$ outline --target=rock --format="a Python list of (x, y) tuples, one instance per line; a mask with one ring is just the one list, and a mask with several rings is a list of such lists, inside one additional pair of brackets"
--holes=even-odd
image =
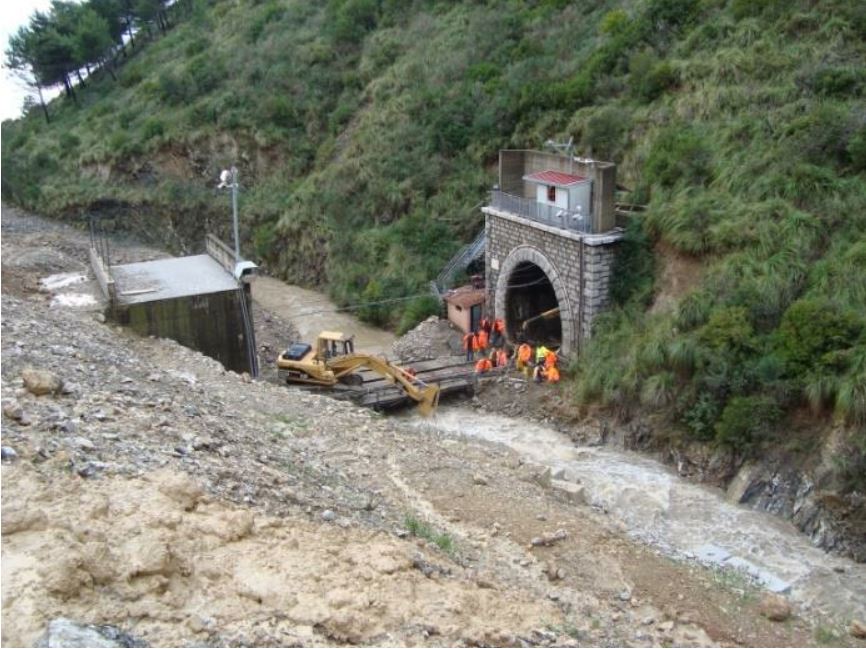
[(575, 483), (558, 480), (551, 480), (551, 488), (555, 490), (565, 498), (569, 502), (576, 505), (583, 505), (587, 504), (587, 499), (584, 486)]
[(622, 590), (618, 595), (618, 599), (621, 601), (625, 602), (629, 602), (631, 599), (631, 594), (629, 590)]
[(3, 446), (0, 449), (0, 458), (2, 458), (2, 461), (14, 462), (17, 458), (17, 452), (11, 447), (7, 446)]
[(849, 632), (852, 636), (857, 638), (866, 639), (866, 623), (859, 620), (852, 620), (849, 630)]
[(95, 446), (92, 441), (84, 437), (75, 437), (70, 440), (70, 443), (74, 446), (84, 451), (91, 451), (95, 450)]
[(333, 522), (336, 518), (336, 513), (331, 510), (326, 510), (321, 513), (321, 519), (327, 522)]
[(479, 474), (475, 474), (473, 477), (473, 484), (484, 486), (488, 485), (488, 481), (483, 475)]
[(25, 368), (21, 373), (25, 388), (30, 392), (35, 395), (57, 394), (63, 389), (63, 382), (55, 373), (45, 370), (41, 370), (33, 368)]
[(96, 648), (109, 647), (143, 647), (147, 645), (114, 627), (108, 626), (82, 625), (66, 618), (57, 618), (49, 622), (45, 635), (36, 645), (40, 647), (58, 648), (65, 647), (92, 647)]
[(549, 546), (559, 541), (566, 539), (568, 535), (565, 530), (560, 529), (552, 534), (544, 535), (540, 537), (534, 537), (531, 541), (531, 545), (535, 547), (542, 546)]
[(3, 414), (12, 419), (18, 421), (21, 419), (24, 414), (24, 410), (18, 401), (13, 399), (4, 403), (3, 408)]
[(788, 619), (792, 613), (791, 604), (784, 598), (776, 595), (769, 594), (763, 597), (759, 605), (759, 611), (761, 615), (770, 620), (779, 622)]

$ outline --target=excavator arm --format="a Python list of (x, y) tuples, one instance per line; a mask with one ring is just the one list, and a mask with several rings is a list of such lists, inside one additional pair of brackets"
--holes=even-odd
[(362, 367), (369, 368), (394, 383), (399, 384), (409, 397), (418, 402), (419, 411), (426, 416), (433, 412), (438, 404), (439, 396), (439, 385), (428, 385), (413, 377), (400, 367), (391, 364), (381, 358), (367, 354), (353, 353), (330, 359), (325, 363), (338, 379)]
[(539, 320), (544, 319), (549, 319), (558, 316), (561, 308), (557, 307), (552, 309), (545, 311), (533, 317), (526, 320), (521, 323), (521, 330), (526, 331), (528, 325)]

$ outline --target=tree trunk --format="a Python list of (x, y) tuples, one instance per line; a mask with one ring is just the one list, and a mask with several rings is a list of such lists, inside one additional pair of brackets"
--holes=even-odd
[(117, 82), (117, 78), (114, 71), (114, 62), (113, 58), (109, 58), (103, 61), (103, 65), (108, 71), (113, 81)]
[(64, 85), (66, 89), (67, 96), (72, 98), (73, 102), (77, 105), (77, 96), (75, 92), (72, 84), (67, 74), (64, 74)]
[(127, 30), (129, 35), (131, 45), (134, 49), (135, 45), (134, 38), (132, 29), (132, 25), (131, 21), (129, 17), (127, 17), (126, 22), (127, 26)]
[(76, 69), (75, 73), (79, 81), (79, 83), (81, 87), (85, 87), (85, 83), (84, 80), (81, 75), (79, 69)]
[(46, 106), (40, 85), (37, 85), (37, 89), (39, 97), (39, 99), (47, 124), (50, 124), (50, 116)]

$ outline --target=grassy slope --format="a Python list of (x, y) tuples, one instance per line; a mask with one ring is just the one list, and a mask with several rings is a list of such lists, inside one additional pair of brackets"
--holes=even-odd
[[(345, 0), (322, 6), (293, 0), (213, 2), (125, 65), (119, 86), (105, 79), (85, 92), (81, 108), (55, 101), (56, 122), (47, 128), (37, 115), (3, 127), (3, 195), (50, 214), (69, 214), (109, 198), (132, 211), (145, 208), (219, 219), (227, 202), (209, 189), (220, 167), (239, 157), (246, 188), (242, 205), (246, 247), (287, 279), (325, 286), (340, 303), (418, 293), (454, 250), (482, 225), (476, 207), (493, 181), (492, 164), (499, 148), (537, 146), (547, 138), (574, 135), (584, 151), (620, 163), (620, 180), (651, 206), (645, 217), (632, 224), (615, 289), (618, 306), (601, 323), (591, 352), (580, 362), (577, 399), (607, 403), (626, 413), (637, 405), (663, 410), (694, 438), (718, 439), (747, 451), (767, 440), (785, 414), (805, 403), (841, 418), (860, 431), (866, 423), (866, 116), (866, 8), (853, 0), (645, 0), (641, 2), (448, 2)], [(646, 310), (653, 297), (653, 241), (700, 259), (704, 270), (700, 286), (671, 310)], [(427, 307), (422, 300), (400, 309), (369, 308), (362, 315), (379, 323), (406, 326)]]

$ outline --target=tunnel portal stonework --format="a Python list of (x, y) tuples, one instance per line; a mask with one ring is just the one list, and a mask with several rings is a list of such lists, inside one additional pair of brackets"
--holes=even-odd
[[(540, 268), (551, 283), (559, 304), (562, 333), (561, 353), (566, 356), (578, 355), (582, 341), (590, 336), (593, 320), (609, 303), (609, 288), (616, 244), (622, 237), (621, 231), (613, 231), (602, 234), (586, 234), (562, 229), (537, 222), (489, 206), (484, 208), (486, 237), (485, 265), (487, 286), (492, 289), (487, 298), (487, 311), (497, 317), (506, 317), (506, 301), (512, 275), (519, 266), (530, 263)], [(512, 344), (516, 323), (505, 322)]]

